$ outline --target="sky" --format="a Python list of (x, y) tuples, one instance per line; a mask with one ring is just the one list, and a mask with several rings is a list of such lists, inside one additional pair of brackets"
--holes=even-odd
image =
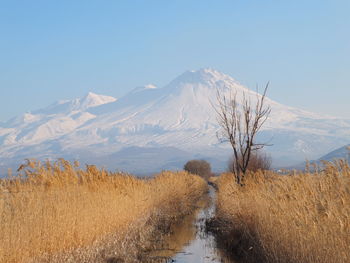
[(58, 100), (81, 97), (90, 91), (95, 93), (120, 97), (133, 88), (151, 83), (161, 87), (185, 71), (209, 67), (230, 75), (251, 89), (270, 81), (269, 97), (281, 103), (319, 113), (350, 118), (350, 0), (306, 0), (283, 1), (279, 0), (179, 1), (132, 1), (64, 1), (35, 0), (31, 1), (0, 1), (0, 122), (19, 114), (44, 107)]

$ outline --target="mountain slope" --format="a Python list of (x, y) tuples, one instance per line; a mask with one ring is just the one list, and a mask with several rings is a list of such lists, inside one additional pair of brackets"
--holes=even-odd
[(90, 92), (86, 96), (81, 99), (77, 99), (57, 102), (44, 109), (37, 110), (30, 113), (26, 113), (21, 116), (14, 118), (3, 124), (0, 130), (0, 141), (3, 146), (8, 146), (29, 145), (43, 142), (47, 140), (56, 138), (73, 131), (78, 127), (90, 120), (95, 118), (96, 116), (86, 111), (100, 105), (116, 101), (114, 97), (99, 95)]
[[(217, 89), (226, 94), (236, 91), (239, 100), (244, 91), (254, 103), (261, 95), (242, 86), (231, 77), (211, 69), (202, 69), (197, 71), (187, 71), (162, 88), (158, 88), (152, 85), (136, 88), (118, 100), (111, 97), (91, 94), (82, 99), (57, 103), (45, 109), (34, 112), (9, 121), (0, 127), (0, 155), (4, 163), (27, 157), (52, 158), (64, 156), (89, 161), (99, 159), (102, 165), (118, 169), (118, 152), (133, 146), (142, 148), (159, 149), (159, 158), (164, 155), (163, 148), (187, 152), (186, 158), (198, 156), (209, 159), (215, 159), (217, 168), (223, 168), (230, 152), (229, 145), (218, 142), (216, 135), (219, 129), (213, 107), (215, 103)], [(267, 150), (271, 153), (275, 164), (286, 165), (292, 162), (300, 162), (306, 158), (315, 160), (323, 153), (350, 142), (350, 120), (320, 115), (282, 105), (268, 98), (265, 100), (272, 108), (271, 117), (257, 138), (262, 142), (268, 141), (274, 145)], [(154, 170), (167, 167), (167, 160), (171, 163), (171, 155), (163, 160), (164, 164), (161, 168), (154, 159), (158, 157), (153, 150), (151, 155), (143, 154), (144, 164), (151, 169), (154, 162)], [(136, 168), (142, 170), (143, 163), (135, 156), (137, 160)], [(129, 154), (130, 163), (134, 162), (133, 157)], [(117, 160), (112, 161), (111, 155)]]
[(318, 159), (318, 162), (325, 161), (332, 161), (336, 159), (345, 159), (350, 161), (350, 144), (343, 146), (325, 155)]

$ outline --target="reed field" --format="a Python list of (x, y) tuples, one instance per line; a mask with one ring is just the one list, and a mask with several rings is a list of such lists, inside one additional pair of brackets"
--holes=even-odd
[(142, 258), (142, 254), (156, 245), (152, 240), (166, 234), (172, 224), (191, 212), (194, 208), (196, 203), (207, 190), (207, 183), (198, 176), (192, 175), (185, 172), (163, 172), (149, 179), (139, 179), (133, 176), (120, 173), (112, 173), (98, 169), (94, 166), (88, 166), (84, 169), (79, 168), (78, 164), (72, 164), (64, 160), (53, 163), (48, 163), (41, 164), (35, 161), (29, 161), (27, 166), (23, 168), (21, 177), (0, 181), (0, 263), (21, 262), (145, 262)]
[(350, 169), (349, 164), (343, 161), (337, 161), (333, 163), (327, 163), (324, 169), (315, 170), (315, 172), (292, 172), (286, 175), (280, 175), (270, 171), (249, 173), (244, 182), (244, 187), (236, 184), (232, 174), (227, 173), (222, 175), (214, 182), (218, 187), (216, 219), (210, 224), (217, 229), (218, 242), (236, 257), (244, 262), (297, 262), (304, 263), (311, 262), (338, 263), (350, 261)]

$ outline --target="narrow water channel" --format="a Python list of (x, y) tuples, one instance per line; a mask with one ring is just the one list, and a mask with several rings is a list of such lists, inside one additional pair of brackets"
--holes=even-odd
[(215, 239), (212, 233), (205, 231), (205, 225), (206, 221), (214, 216), (215, 212), (215, 191), (211, 186), (209, 193), (199, 204), (197, 211), (183, 220), (180, 224), (173, 229), (172, 233), (164, 245), (164, 249), (160, 249), (159, 251), (154, 251), (152, 258), (167, 258), (164, 262), (189, 263), (205, 263), (209, 262), (214, 263), (235, 263), (224, 256), (224, 254), (217, 247)]

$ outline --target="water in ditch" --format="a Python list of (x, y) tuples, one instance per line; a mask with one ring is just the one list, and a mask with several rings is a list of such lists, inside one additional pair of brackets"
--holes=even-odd
[(161, 249), (152, 252), (151, 258), (156, 259), (163, 259), (162, 262), (191, 263), (235, 263), (227, 258), (222, 251), (218, 249), (213, 234), (205, 230), (205, 222), (214, 216), (215, 212), (215, 191), (211, 186), (208, 196), (199, 203), (197, 211), (193, 214), (183, 219), (181, 223), (172, 230), (172, 234), (168, 237)]

